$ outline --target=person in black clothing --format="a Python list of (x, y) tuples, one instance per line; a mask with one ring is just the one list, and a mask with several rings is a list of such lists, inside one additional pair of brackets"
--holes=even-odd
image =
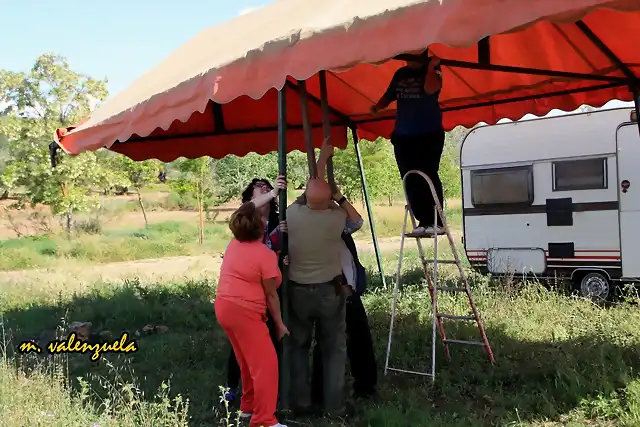
[[(442, 122), (442, 114), (439, 104), (439, 97), (442, 86), (442, 77), (439, 57), (427, 57), (427, 51), (407, 62), (405, 66), (396, 71), (386, 91), (380, 99), (371, 109), (373, 115), (385, 108), (393, 101), (397, 101), (396, 121), (391, 139), (401, 178), (410, 170), (418, 170), (424, 172), (432, 181), (441, 206), (443, 202), (442, 184), (438, 174), (440, 161), (444, 146), (445, 134)], [(407, 178), (406, 188), (410, 206), (419, 223), (412, 233), (425, 235), (444, 234), (441, 218), (434, 218), (435, 202), (427, 182), (419, 175), (412, 175)]]

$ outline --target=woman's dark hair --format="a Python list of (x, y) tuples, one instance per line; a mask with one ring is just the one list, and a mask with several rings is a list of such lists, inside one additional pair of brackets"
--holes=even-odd
[(230, 216), (229, 228), (236, 239), (241, 242), (251, 242), (264, 239), (264, 224), (260, 212), (258, 211), (253, 203), (244, 203)]
[[(245, 189), (242, 193), (242, 204), (251, 201), (253, 194), (254, 189), (257, 183), (263, 183), (271, 190), (275, 189), (274, 188), (267, 179), (254, 178)], [(271, 233), (278, 225), (279, 221), (277, 201), (275, 199), (270, 201), (269, 210), (268, 221), (268, 225), (267, 234)]]

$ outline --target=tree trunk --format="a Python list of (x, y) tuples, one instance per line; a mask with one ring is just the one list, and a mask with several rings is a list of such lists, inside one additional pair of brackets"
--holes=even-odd
[[(66, 219), (66, 232), (70, 235), (72, 227), (73, 216), (70, 208), (68, 208), (66, 214), (65, 213)], [(63, 197), (67, 199), (69, 193), (68, 190), (66, 182), (61, 184), (61, 188)]]
[(199, 221), (199, 242), (202, 246), (203, 243), (204, 237), (204, 229), (203, 204), (203, 200), (201, 195), (199, 195), (198, 198)]
[(145, 225), (145, 229), (148, 225), (148, 221), (145, 209), (142, 198), (140, 192), (139, 188), (136, 188), (136, 192), (138, 197), (138, 202), (142, 212), (144, 219)]
[(388, 194), (388, 205), (390, 208), (393, 204), (392, 195), (390, 194)]
[(71, 211), (69, 209), (66, 213), (66, 230), (68, 234), (70, 234), (72, 229), (73, 216)]

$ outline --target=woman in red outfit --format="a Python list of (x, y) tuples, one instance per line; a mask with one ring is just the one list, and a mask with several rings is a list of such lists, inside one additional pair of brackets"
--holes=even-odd
[(215, 310), (218, 321), (230, 340), (237, 360), (240, 366), (243, 392), (240, 404), (241, 417), (251, 418), (250, 427), (286, 427), (279, 423), (275, 417), (278, 389), (278, 364), (275, 350), (266, 323), (266, 309), (273, 318), (278, 339), (289, 333), (282, 320), (277, 290), (282, 278), (276, 254), (263, 243), (266, 223), (258, 208), (264, 204), (262, 198), (266, 201), (277, 194), (275, 191), (257, 198), (253, 201), (245, 203), (231, 216), (229, 226), (234, 236), (224, 254), (215, 302)]

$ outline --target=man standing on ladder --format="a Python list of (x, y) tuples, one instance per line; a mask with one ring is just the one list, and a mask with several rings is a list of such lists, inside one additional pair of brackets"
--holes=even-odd
[[(409, 170), (418, 170), (424, 172), (432, 181), (442, 207), (443, 201), (443, 189), (438, 173), (440, 161), (444, 146), (445, 134), (442, 122), (442, 114), (438, 100), (442, 85), (442, 78), (439, 58), (433, 56), (428, 58), (426, 49), (422, 54), (407, 62), (405, 66), (396, 71), (386, 91), (380, 99), (370, 110), (374, 115), (394, 101), (397, 101), (396, 121), (391, 139), (398, 167), (402, 178)], [(412, 234), (422, 235), (445, 234), (440, 218), (435, 216), (434, 208), (435, 202), (427, 182), (417, 175), (407, 177), (406, 190), (409, 204), (418, 223)], [(437, 227), (433, 227), (437, 220)]]

